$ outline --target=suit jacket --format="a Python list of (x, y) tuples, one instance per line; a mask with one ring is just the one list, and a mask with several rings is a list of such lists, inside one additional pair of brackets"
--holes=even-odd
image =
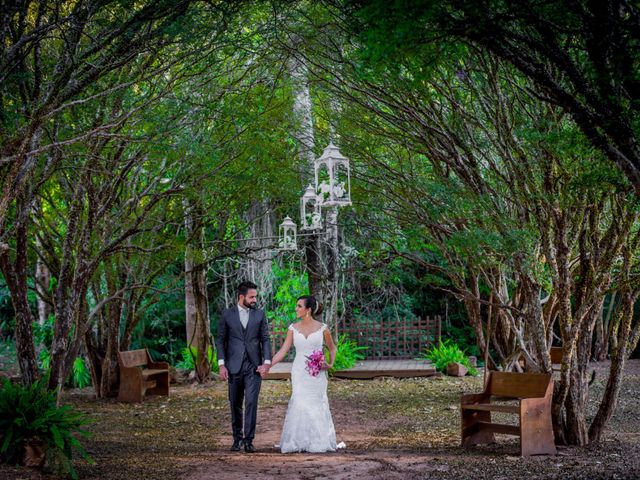
[(249, 361), (256, 367), (262, 364), (264, 360), (271, 360), (271, 348), (268, 323), (264, 311), (251, 309), (246, 329), (242, 327), (239, 315), (238, 306), (234, 306), (223, 311), (218, 325), (217, 346), (218, 360), (224, 360), (226, 367), (231, 374), (235, 374), (240, 371), (245, 352)]

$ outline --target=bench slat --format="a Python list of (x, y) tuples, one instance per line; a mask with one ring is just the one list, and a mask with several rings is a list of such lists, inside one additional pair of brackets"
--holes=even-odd
[(462, 405), (462, 409), (469, 410), (488, 411), (492, 411), (508, 413), (519, 413), (520, 409), (519, 405), (511, 405), (489, 404), (473, 404), (469, 405)]
[(477, 424), (479, 430), (489, 431), (495, 433), (513, 435), (520, 436), (520, 427), (518, 426), (504, 424), (494, 423), (479, 421)]
[(151, 376), (168, 372), (168, 370), (166, 369), (146, 369), (142, 370), (142, 376), (145, 378)]

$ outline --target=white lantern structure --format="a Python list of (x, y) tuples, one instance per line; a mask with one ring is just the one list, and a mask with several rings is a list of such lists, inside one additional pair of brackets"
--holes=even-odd
[(322, 218), (320, 206), (315, 189), (312, 185), (309, 185), (301, 198), (300, 202), (302, 230), (317, 230), (322, 228)]
[(288, 215), (282, 223), (279, 228), (279, 248), (282, 250), (297, 250), (297, 226)]
[(346, 206), (351, 205), (350, 188), (350, 167), (348, 158), (343, 156), (335, 145), (331, 143), (324, 149), (323, 154), (314, 161), (315, 182), (317, 198), (317, 202), (321, 207), (338, 206)]

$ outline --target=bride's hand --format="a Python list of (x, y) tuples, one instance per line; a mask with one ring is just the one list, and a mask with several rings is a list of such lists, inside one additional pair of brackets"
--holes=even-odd
[(322, 367), (323, 370), (331, 370), (329, 369), (333, 368), (333, 364), (324, 363), (324, 365)]

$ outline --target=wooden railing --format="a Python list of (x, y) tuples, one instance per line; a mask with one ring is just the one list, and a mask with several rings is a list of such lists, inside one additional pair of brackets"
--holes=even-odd
[[(417, 357), (430, 347), (438, 344), (441, 336), (441, 316), (432, 317), (409, 319), (373, 319), (361, 320), (356, 323), (338, 325), (337, 332), (332, 332), (336, 337), (345, 334), (359, 345), (368, 348), (363, 353), (366, 359), (392, 359)], [(275, 329), (271, 333), (271, 339), (274, 352), (278, 350), (284, 341), (287, 331)], [(287, 359), (291, 360), (293, 356), (291, 352)]]

